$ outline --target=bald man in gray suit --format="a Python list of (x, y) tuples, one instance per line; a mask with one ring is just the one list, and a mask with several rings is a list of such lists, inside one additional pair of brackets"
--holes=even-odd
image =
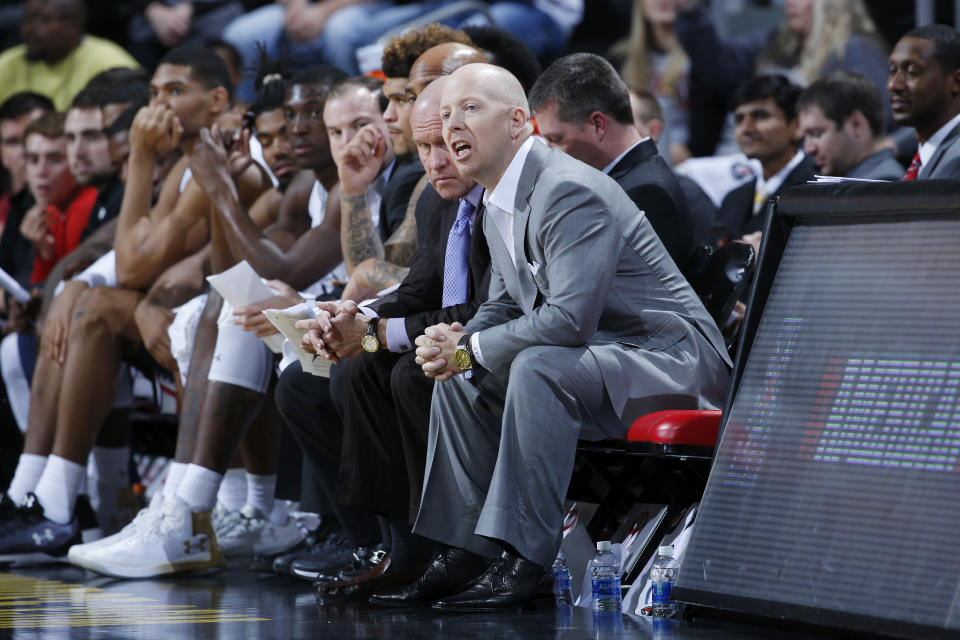
[(419, 360), (426, 374), (441, 382), (434, 391), (422, 505), (413, 531), (443, 544), (424, 575), (409, 587), (376, 595), (370, 601), (388, 605), (430, 604), (441, 609), (478, 611), (520, 607), (552, 594), (551, 566), (560, 545), (565, 492), (569, 483), (578, 439), (623, 436), (632, 418), (661, 409), (720, 407), (727, 387), (730, 363), (719, 331), (667, 253), (647, 219), (612, 178), (534, 139), (526, 99), (517, 80), (502, 68), (472, 63), (451, 74), (441, 95), (443, 134), (460, 172), (486, 187), (484, 228), (491, 254), (491, 295), (467, 326), (437, 324), (417, 339)]

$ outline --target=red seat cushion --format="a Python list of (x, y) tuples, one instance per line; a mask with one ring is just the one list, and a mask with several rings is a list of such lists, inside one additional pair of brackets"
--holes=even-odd
[(676, 445), (690, 445), (711, 447), (715, 446), (721, 420), (722, 410), (668, 410), (648, 414), (635, 420), (628, 431), (627, 442), (638, 443), (645, 442)]

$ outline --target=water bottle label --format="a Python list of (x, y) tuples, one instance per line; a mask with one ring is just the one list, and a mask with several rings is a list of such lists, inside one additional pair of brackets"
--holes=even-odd
[(654, 582), (652, 586), (652, 602), (654, 605), (659, 604), (667, 604), (670, 602), (673, 582), (669, 581), (662, 581), (658, 582)]
[(602, 577), (593, 579), (592, 584), (592, 593), (594, 601), (602, 608), (601, 602), (615, 608), (619, 603), (621, 599), (621, 593), (619, 577)]
[(554, 575), (556, 587), (556, 593), (562, 593), (570, 589), (570, 577), (568, 572), (564, 570), (554, 571)]

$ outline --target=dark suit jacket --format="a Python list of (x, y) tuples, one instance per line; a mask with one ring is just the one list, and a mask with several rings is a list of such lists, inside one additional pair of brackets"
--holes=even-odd
[[(698, 184), (692, 179), (686, 176), (676, 174), (677, 179), (683, 191), (688, 203), (693, 232), (694, 246), (699, 246), (711, 240), (713, 229), (717, 223), (718, 209)], [(681, 264), (679, 268), (684, 269), (685, 265)]]
[(693, 229), (687, 201), (682, 189), (671, 169), (658, 153), (656, 145), (652, 140), (645, 140), (636, 146), (613, 167), (609, 174), (623, 189), (640, 210), (644, 211), (661, 241), (676, 264), (682, 267), (694, 249)]
[[(720, 235), (735, 239), (752, 232), (762, 230), (765, 219), (766, 207), (758, 215), (753, 215), (753, 206), (757, 180), (756, 177), (728, 193), (721, 205), (718, 224), (721, 228)], [(814, 166), (811, 158), (806, 156), (789, 174), (775, 193), (770, 194), (770, 198), (777, 197), (790, 187), (805, 183), (814, 177)]]
[(866, 158), (847, 173), (845, 177), (895, 181), (902, 180), (905, 174), (905, 169), (897, 162), (894, 152), (890, 149), (883, 149)]
[(379, 230), (382, 241), (388, 239), (401, 223), (405, 215), (412, 192), (416, 185), (424, 174), (424, 169), (416, 154), (408, 154), (397, 158), (392, 172), (386, 185), (380, 205)]
[(960, 138), (960, 125), (956, 125), (936, 148), (930, 159), (921, 167), (917, 179), (955, 179), (960, 177), (960, 144), (956, 144)]
[(457, 215), (458, 201), (443, 200), (432, 187), (428, 185), (417, 204), (418, 216), (423, 220), (424, 248), (418, 251), (408, 273), (397, 290), (369, 306), (382, 317), (406, 317), (405, 327), (411, 342), (428, 327), (438, 323), (467, 322), (487, 296), (489, 287), (490, 257), (483, 229), (483, 205), (478, 210), (472, 232), (469, 263), (470, 269), (467, 302), (441, 309), (443, 287), (444, 261), (448, 235)]

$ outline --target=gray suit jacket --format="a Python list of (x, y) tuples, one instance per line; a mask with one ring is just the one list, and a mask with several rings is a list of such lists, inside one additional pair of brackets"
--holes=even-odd
[(535, 141), (527, 157), (517, 190), (513, 226), (516, 261), (512, 262), (492, 215), (485, 218), (484, 227), (491, 254), (490, 296), (467, 326), (468, 333), (478, 331), (482, 358), (492, 371), (506, 372), (514, 358), (525, 348), (541, 345), (587, 346), (598, 362), (613, 407), (625, 422), (650, 410), (719, 407), (726, 392), (730, 363), (720, 332), (664, 248), (647, 219), (613, 179), (566, 155)]
[(956, 125), (936, 149), (928, 162), (921, 166), (917, 179), (955, 179), (960, 177), (960, 144), (956, 144), (960, 138), (960, 125)]
[(897, 162), (894, 152), (890, 149), (883, 149), (866, 158), (847, 173), (845, 177), (881, 180), (898, 181), (903, 179), (906, 170)]

